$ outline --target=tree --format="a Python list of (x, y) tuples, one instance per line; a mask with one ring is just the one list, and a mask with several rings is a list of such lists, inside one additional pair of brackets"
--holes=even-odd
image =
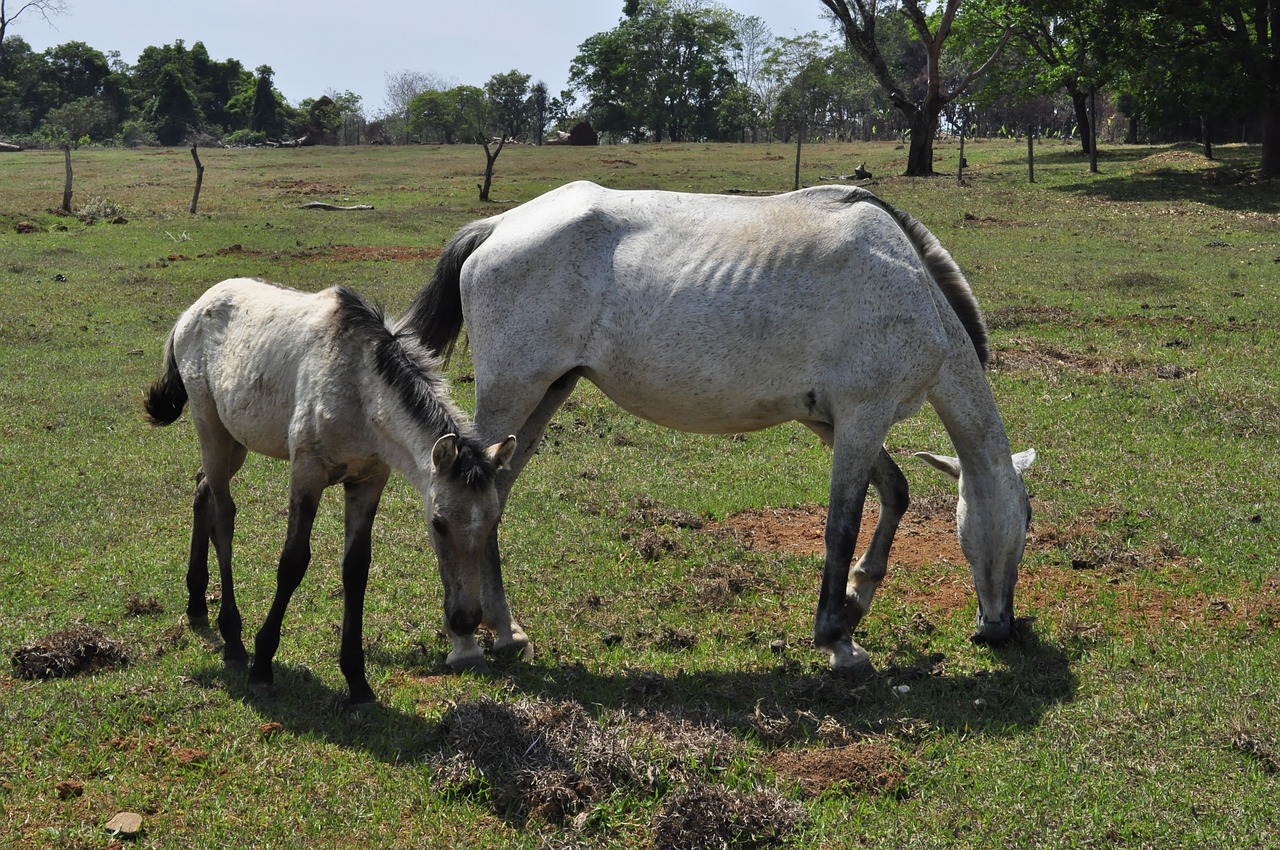
[(144, 118), (154, 129), (157, 138), (163, 145), (180, 145), (190, 132), (201, 125), (201, 118), (198, 106), (185, 81), (176, 66), (170, 65), (163, 70), (157, 83), (156, 91), (145, 109)]
[[(1252, 113), (1260, 117), (1263, 139), (1260, 172), (1266, 178), (1280, 178), (1280, 36), (1275, 29), (1280, 20), (1280, 4), (1275, 0), (1117, 0), (1120, 16), (1112, 48), (1130, 72), (1122, 87), (1134, 95), (1130, 102), (1150, 118), (1175, 112), (1200, 116), (1205, 125), (1233, 113)], [(1205, 126), (1206, 139), (1212, 126)]]
[(492, 120), (503, 137), (514, 138), (525, 132), (527, 127), (532, 123), (529, 82), (532, 76), (513, 70), (503, 74), (494, 74), (485, 85), (485, 91), (492, 114)]
[(877, 40), (879, 0), (843, 0), (821, 0), (840, 28), (850, 50), (869, 65), (877, 81), (906, 120), (910, 130), (910, 144), (906, 175), (925, 176), (933, 174), (933, 143), (943, 108), (962, 94), (985, 73), (1003, 51), (1013, 34), (1013, 28), (1007, 25), (990, 56), (979, 66), (944, 88), (943, 71), (943, 48), (951, 34), (961, 0), (944, 0), (940, 13), (931, 17), (919, 0), (901, 0), (901, 11), (907, 16), (924, 51), (926, 72), (920, 84), (895, 77)]
[(531, 87), (529, 101), (532, 124), (535, 135), (535, 143), (540, 146), (543, 144), (544, 136), (548, 122), (550, 105), (548, 98), (548, 85), (540, 80)]
[(23, 14), (39, 15), (49, 24), (51, 16), (66, 15), (69, 5), (67, 0), (0, 0), (0, 66), (8, 60), (8, 47), (6, 43), (10, 28)]
[(728, 13), (695, 0), (629, 0), (624, 10), (626, 16), (615, 29), (589, 37), (582, 45), (570, 68), (570, 84), (589, 93), (589, 113), (594, 127), (638, 141), (650, 136), (660, 142), (665, 137), (675, 141), (716, 136), (720, 100), (736, 85), (727, 54), (735, 36)]
[(409, 70), (385, 74), (385, 98), (387, 105), (387, 113), (381, 117), (384, 134), (392, 138), (399, 135), (402, 141), (408, 141), (410, 114), (410, 104), (417, 95), (429, 91), (447, 91), (453, 84), (432, 74)]
[(262, 65), (257, 68), (250, 111), (249, 129), (271, 135), (278, 135), (282, 131), (284, 122), (284, 103), (274, 88), (273, 81), (274, 71), (269, 65)]

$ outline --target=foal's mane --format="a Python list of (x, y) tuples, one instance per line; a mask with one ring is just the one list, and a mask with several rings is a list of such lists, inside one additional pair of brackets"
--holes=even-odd
[(394, 392), (405, 409), (419, 426), (437, 436), (454, 433), (461, 437), (458, 455), (452, 473), (470, 486), (485, 487), (492, 481), (495, 471), (480, 442), (462, 413), (449, 399), (447, 382), (440, 371), (437, 358), (409, 334), (392, 332), (382, 307), (371, 303), (353, 289), (339, 284), (333, 290), (338, 306), (339, 330), (358, 339), (369, 354), (376, 372), (388, 388)]
[(910, 215), (860, 187), (850, 187), (849, 195), (845, 199), (847, 203), (867, 202), (875, 205), (891, 215), (903, 230), (920, 255), (929, 273), (945, 297), (970, 337), (980, 363), (985, 367), (990, 357), (990, 346), (986, 324), (976, 299), (962, 272), (949, 253), (926, 227)]

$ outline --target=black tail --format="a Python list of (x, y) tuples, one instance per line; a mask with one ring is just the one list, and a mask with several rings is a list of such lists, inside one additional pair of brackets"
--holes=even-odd
[(492, 234), (497, 224), (494, 217), (473, 222), (460, 229), (444, 247), (432, 278), (416, 297), (405, 314), (398, 322), (396, 332), (408, 330), (425, 346), (443, 358), (446, 363), (450, 357), (463, 324), (460, 290), (460, 275), (463, 264)]
[(145, 418), (154, 425), (162, 426), (171, 424), (178, 419), (188, 399), (188, 395), (179, 372), (173, 349), (172, 335), (165, 347), (165, 369), (160, 378), (151, 386), (144, 399)]

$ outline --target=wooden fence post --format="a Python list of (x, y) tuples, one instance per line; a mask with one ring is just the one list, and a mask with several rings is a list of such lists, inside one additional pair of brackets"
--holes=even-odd
[(196, 168), (196, 178), (194, 191), (190, 207), (190, 215), (194, 216), (196, 212), (203, 179), (204, 167), (199, 158), (196, 143), (191, 146), (191, 152)]

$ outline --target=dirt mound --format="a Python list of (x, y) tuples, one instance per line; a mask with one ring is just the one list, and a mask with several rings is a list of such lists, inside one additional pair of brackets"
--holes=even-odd
[(712, 786), (698, 785), (668, 799), (656, 817), (653, 847), (657, 850), (700, 850), (713, 847), (760, 848), (782, 844), (790, 833), (803, 820), (803, 809), (796, 803), (767, 790), (748, 794)]
[(901, 758), (893, 749), (881, 744), (867, 742), (838, 747), (796, 750), (781, 750), (772, 756), (768, 763), (779, 775), (795, 781), (806, 795), (814, 798), (836, 787), (849, 794), (878, 794), (895, 791), (905, 780)]
[(31, 679), (42, 679), (66, 677), (85, 671), (94, 671), (128, 664), (128, 654), (123, 644), (107, 637), (98, 629), (87, 626), (76, 626), (53, 633), (17, 650), (12, 658), (17, 675)]

